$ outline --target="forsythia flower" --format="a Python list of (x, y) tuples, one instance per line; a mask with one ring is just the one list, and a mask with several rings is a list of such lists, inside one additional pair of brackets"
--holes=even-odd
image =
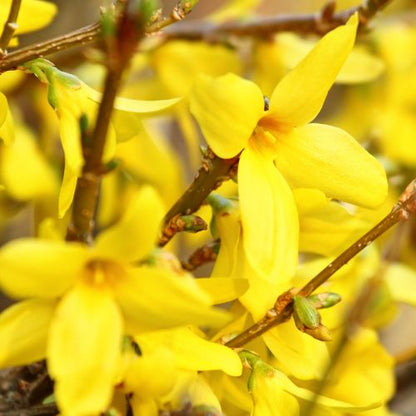
[(75, 243), (27, 239), (14, 241), (4, 247), (0, 253), (0, 286), (9, 295), (18, 298), (33, 298), (18, 303), (0, 314), (0, 336), (2, 343), (0, 354), (0, 365), (4, 367), (32, 362), (47, 357), (49, 371), (55, 382), (55, 392), (58, 405), (62, 413), (77, 415), (95, 414), (104, 411), (110, 402), (120, 363), (122, 335), (169, 328), (184, 324), (207, 325), (221, 325), (228, 320), (228, 313), (211, 308), (212, 300), (189, 275), (179, 275), (164, 268), (145, 265), (135, 266), (128, 264), (144, 258), (153, 247), (164, 210), (155, 192), (150, 188), (145, 188), (137, 194), (119, 223), (99, 235), (95, 247), (91, 248)]
[(196, 118), (208, 143), (220, 158), (231, 158), (241, 153), (238, 172), (239, 190), (244, 246), (247, 257), (253, 269), (266, 279), (292, 275), (297, 263), (298, 226), (296, 206), (290, 187), (318, 188), (330, 197), (370, 207), (379, 205), (386, 196), (387, 184), (383, 167), (349, 135), (341, 129), (319, 124), (307, 124), (316, 117), (335, 78), (353, 46), (358, 20), (354, 15), (346, 25), (340, 27), (327, 34), (305, 58), (275, 88), (270, 100), (270, 106), (265, 108), (261, 91), (255, 84), (231, 74), (214, 79), (202, 75), (196, 83), (191, 98), (191, 111)]

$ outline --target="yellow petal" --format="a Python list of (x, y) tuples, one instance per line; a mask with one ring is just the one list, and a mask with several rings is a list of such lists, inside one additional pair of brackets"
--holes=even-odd
[(239, 243), (242, 233), (242, 228), (239, 208), (236, 207), (229, 212), (220, 213), (215, 216), (215, 222), (218, 233), (221, 240), (219, 253), (218, 253), (211, 276), (215, 277), (226, 276), (234, 276), (234, 272), (237, 265), (237, 259)]
[[(0, 93), (0, 127), (2, 127), (5, 122), (7, 115), (8, 111), (8, 102), (6, 96), (2, 93)], [(2, 136), (1, 138), (4, 140), (4, 139)]]
[(292, 275), (297, 264), (298, 236), (298, 218), (295, 203), (291, 190), (269, 157), (262, 154), (253, 144), (241, 154), (238, 173), (240, 205), (243, 228), (243, 242), (246, 255), (252, 267), (268, 280), (274, 282)]
[[(30, 32), (41, 28), (49, 24), (55, 15), (57, 11), (56, 5), (50, 2), (38, 0), (24, 0), (22, 3), (17, 22), (18, 27), (16, 32), (17, 34)], [(0, 24), (2, 28), (7, 18), (12, 0), (2, 0), (0, 8)]]
[(55, 381), (55, 393), (60, 413), (76, 415), (97, 414), (104, 411), (110, 403), (121, 349), (122, 329), (120, 313), (110, 294), (84, 285), (79, 285), (66, 295), (59, 304), (54, 318), (51, 325), (48, 347), (48, 368), (52, 377)]
[[(335, 80), (336, 83), (358, 83), (371, 81), (378, 77), (384, 70), (384, 65), (382, 60), (372, 55), (362, 46), (355, 46), (341, 68)], [(283, 33), (277, 35), (274, 46), (274, 48), (280, 57), (286, 67), (292, 69), (311, 51), (316, 44), (314, 40), (305, 39), (293, 33)]]
[(249, 286), (248, 280), (240, 278), (234, 278), (228, 277), (224, 278), (216, 277), (212, 277), (210, 278), (200, 278), (196, 279), (198, 286), (208, 294), (212, 300), (212, 305), (228, 302), (237, 298), (243, 295)]
[(59, 296), (77, 279), (88, 256), (88, 251), (82, 245), (35, 239), (20, 239), (12, 242), (3, 247), (0, 252), (0, 284), (3, 290), (10, 296), (19, 298), (26, 297), (36, 297), (47, 298)]
[(0, 315), (0, 337), (2, 345), (0, 349), (0, 367), (5, 367), (22, 365), (31, 363), (46, 357), (46, 342), (50, 323), (55, 306), (54, 302), (36, 299), (32, 299), (17, 303), (5, 310)]
[(171, 389), (175, 380), (176, 370), (174, 356), (172, 351), (164, 345), (160, 343), (151, 343), (151, 348), (147, 348), (146, 340), (142, 342), (140, 338), (135, 338), (139, 345), (143, 355), (130, 357), (127, 367), (125, 377), (123, 383), (123, 387), (126, 392), (132, 392), (142, 399), (147, 399), (160, 396), (168, 393)]
[(299, 379), (319, 379), (329, 361), (329, 355), (327, 345), (323, 342), (317, 340), (304, 333), (300, 332), (295, 326), (293, 322), (290, 321), (273, 328), (262, 336), (266, 344), (276, 358), (280, 367), (288, 374), (290, 374)]
[(116, 289), (116, 294), (125, 317), (128, 328), (132, 333), (154, 330), (163, 329), (186, 324), (221, 326), (229, 320), (230, 316), (224, 311), (210, 307), (210, 299), (197, 285), (193, 279), (187, 275), (179, 276), (167, 270), (147, 267), (141, 267), (130, 271), (124, 280), (120, 282)]
[(59, 194), (58, 205), (58, 217), (63, 218), (71, 205), (75, 192), (77, 181), (81, 171), (81, 169), (75, 171), (66, 165), (64, 169), (64, 173), (60, 190)]
[(307, 188), (299, 188), (294, 191), (295, 198), (299, 214), (300, 230), (299, 247), (300, 251), (315, 253), (324, 255), (329, 257), (340, 253), (343, 249), (351, 244), (368, 230), (369, 224), (365, 221), (350, 214), (345, 207), (338, 203), (333, 201), (329, 201), (322, 192), (317, 189)]
[(176, 365), (179, 369), (202, 371), (221, 370), (232, 376), (240, 376), (242, 372), (242, 363), (237, 353), (233, 350), (217, 343), (205, 340), (190, 329), (186, 327), (173, 330), (163, 331), (147, 334), (135, 338), (140, 345), (149, 343), (153, 346), (162, 344), (167, 346), (173, 352)]
[(334, 82), (339, 71), (353, 47), (359, 17), (355, 14), (346, 25), (337, 28), (330, 32), (322, 38), (311, 52), (278, 84), (273, 92), (270, 102), (270, 116), (282, 124), (293, 126), (299, 126), (307, 123), (314, 119), (320, 111), (330, 88)]
[(16, 137), (14, 141), (4, 148), (1, 155), (1, 164), (0, 168), (3, 181), (9, 195), (15, 199), (20, 201), (24, 201), (39, 197), (50, 195), (56, 191), (57, 182), (54, 173), (39, 149), (36, 144), (35, 138), (28, 129), (18, 124), (16, 132)]
[[(158, 77), (172, 96), (182, 96), (187, 97), (196, 77), (201, 73), (212, 76), (219, 76), (229, 72), (237, 73), (241, 72), (241, 62), (236, 51), (228, 47), (221, 44), (211, 44), (203, 42), (192, 42), (180, 40), (173, 40), (164, 44), (151, 53), (151, 62), (154, 67)], [(192, 55), (192, 59), (188, 58)]]
[[(0, 122), (0, 139), (6, 144), (11, 144), (13, 141), (15, 137), (14, 124), (10, 108), (6, 108), (6, 115), (3, 123), (1, 124)], [(0, 96), (1, 97), (2, 93)], [(0, 106), (1, 108), (1, 103)]]
[[(124, 111), (140, 114), (146, 115), (147, 114), (154, 114), (162, 111), (171, 107), (183, 99), (181, 98), (174, 98), (163, 100), (140, 100), (132, 99), (121, 97), (116, 97), (114, 109)], [(91, 101), (98, 103), (100, 103), (102, 98), (102, 93), (99, 92), (90, 87), (83, 83), (83, 88), (85, 88), (88, 96)]]
[(318, 124), (311, 124), (293, 130), (291, 134), (283, 135), (277, 140), (275, 161), (278, 168), (293, 187), (318, 188), (330, 197), (366, 207), (375, 207), (381, 204), (387, 195), (387, 182), (385, 173), (382, 165), (345, 131), (334, 127)]
[(108, 255), (122, 258), (131, 261), (140, 259), (147, 255), (155, 245), (157, 236), (164, 213), (163, 205), (158, 195), (154, 189), (150, 187), (144, 187), (133, 196), (121, 220), (114, 226), (101, 233), (96, 240), (96, 245), (99, 252)]
[(217, 155), (222, 158), (230, 158), (237, 155), (247, 144), (252, 133), (263, 113), (264, 104), (261, 91), (256, 85), (233, 74), (230, 73), (217, 78), (212, 78), (202, 74), (195, 82), (190, 98), (190, 106), (191, 112), (197, 120), (208, 144)]
[(384, 277), (388, 286), (392, 296), (395, 301), (407, 303), (416, 307), (416, 271), (412, 268), (403, 264), (396, 263), (394, 264), (390, 264), (386, 270)]

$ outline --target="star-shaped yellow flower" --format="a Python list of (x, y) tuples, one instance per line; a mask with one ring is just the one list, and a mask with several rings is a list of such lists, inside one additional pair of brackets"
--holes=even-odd
[(220, 158), (231, 158), (241, 153), (238, 172), (239, 194), (245, 252), (252, 267), (268, 280), (292, 275), (297, 263), (298, 224), (296, 207), (290, 187), (318, 188), (329, 197), (373, 208), (382, 202), (387, 192), (387, 183), (383, 167), (347, 133), (340, 129), (320, 124), (309, 124), (321, 110), (327, 94), (345, 60), (353, 47), (359, 17), (354, 15), (347, 23), (324, 36), (311, 52), (276, 86), (271, 97), (269, 108), (265, 109), (263, 96), (259, 88), (253, 83), (231, 74), (216, 78), (201, 76), (196, 83), (191, 96), (191, 111), (197, 120), (210, 147)]
[(150, 188), (144, 188), (134, 197), (120, 222), (98, 236), (95, 247), (90, 248), (79, 244), (35, 239), (16, 240), (5, 246), (0, 253), (0, 287), (9, 295), (16, 298), (28, 298), (5, 310), (0, 316), (0, 337), (2, 341), (0, 352), (0, 366), (4, 367), (29, 363), (46, 357), (50, 375), (55, 379), (55, 393), (58, 406), (63, 414), (81, 415), (96, 414), (104, 411), (109, 404), (118, 377), (122, 350), (122, 334), (137, 334), (149, 331), (171, 328), (181, 325), (221, 325), (228, 321), (229, 313), (211, 308), (212, 300), (188, 274), (179, 275), (166, 268), (130, 264), (145, 257), (154, 245), (164, 210), (155, 192)]

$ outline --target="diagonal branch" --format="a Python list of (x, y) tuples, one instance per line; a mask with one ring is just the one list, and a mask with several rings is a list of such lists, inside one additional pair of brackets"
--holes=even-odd
[[(320, 272), (302, 288), (297, 293), (303, 296), (307, 297), (329, 279), (332, 275), (377, 238), (399, 222), (408, 220), (412, 214), (416, 213), (416, 178), (406, 188), (400, 197), (398, 202), (393, 208), (391, 212), (374, 227), (343, 252), (333, 261)], [(292, 313), (292, 304), (293, 292), (290, 290), (280, 295), (273, 309), (270, 309), (262, 319), (228, 342), (224, 345), (235, 348), (240, 347), (274, 327), (288, 320)]]

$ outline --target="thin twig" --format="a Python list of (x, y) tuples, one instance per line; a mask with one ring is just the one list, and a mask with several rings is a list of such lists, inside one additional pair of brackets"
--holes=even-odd
[[(352, 259), (356, 255), (377, 238), (400, 221), (407, 221), (411, 215), (416, 212), (416, 178), (406, 188), (400, 197), (398, 203), (393, 207), (392, 211), (373, 228), (343, 252), (333, 261), (320, 272), (302, 288), (296, 293), (303, 296), (308, 296), (324, 283), (338, 270)], [(274, 307), (268, 311), (262, 319), (225, 344), (230, 347), (241, 347), (250, 341), (266, 332), (272, 328), (288, 320), (292, 313), (292, 300), (294, 293), (291, 290), (280, 295)]]
[(206, 244), (194, 251), (188, 259), (187, 261), (182, 262), (182, 268), (188, 271), (192, 271), (199, 267), (205, 264), (215, 261), (219, 252), (220, 240), (217, 239)]
[(163, 223), (162, 232), (159, 242), (159, 246), (164, 246), (172, 238), (174, 234), (170, 233), (165, 230), (169, 225), (172, 219), (178, 215), (188, 215), (196, 211), (211, 192), (222, 184), (222, 182), (231, 178), (235, 175), (239, 159), (239, 156), (229, 159), (222, 159), (213, 154), (211, 151), (207, 151), (207, 156), (203, 161), (202, 167), (199, 170), (194, 180), (184, 193), (172, 207), (165, 216)]
[(0, 416), (53, 416), (59, 414), (59, 410), (54, 402), (53, 404), (46, 404), (36, 405), (26, 408), (15, 409), (2, 412), (0, 412)]
[(94, 219), (101, 177), (105, 171), (102, 165), (102, 157), (116, 94), (120, 86), (122, 75), (127, 68), (139, 41), (144, 35), (143, 29), (144, 25), (143, 18), (139, 12), (129, 12), (129, 1), (126, 1), (125, 6), (118, 19), (115, 37), (111, 36), (108, 43), (108, 65), (102, 100), (99, 108), (94, 130), (90, 141), (83, 140), (85, 163), (82, 174), (78, 180), (74, 197), (72, 221), (68, 228), (67, 240), (91, 243), (94, 226)]
[(4, 72), (8, 70), (14, 69), (28, 61), (41, 57), (45, 57), (57, 52), (65, 50), (73, 47), (82, 46), (91, 43), (100, 39), (100, 35), (101, 27), (100, 23), (96, 23), (81, 28), (61, 36), (56, 37), (50, 40), (30, 45), (10, 53), (6, 56), (0, 59), (0, 73)]
[(7, 20), (4, 25), (3, 31), (0, 40), (0, 56), (3, 56), (7, 54), (6, 50), (14, 34), (18, 27), (17, 23), (17, 19), (19, 14), (21, 4), (21, 0), (12, 0)]
[(216, 39), (222, 39), (227, 36), (269, 36), (275, 33), (283, 31), (294, 31), (300, 33), (313, 33), (322, 35), (345, 23), (354, 13), (358, 12), (361, 25), (366, 25), (369, 21), (373, 17), (388, 4), (392, 0), (370, 0), (365, 2), (360, 6), (353, 7), (337, 13), (327, 12), (334, 8), (326, 6), (321, 13), (291, 15), (279, 15), (268, 17), (258, 17), (247, 20), (238, 20), (218, 24), (205, 21), (195, 21), (179, 26), (170, 28), (165, 31), (165, 36), (169, 39), (206, 40), (214, 41)]
[[(164, 36), (164, 40), (178, 39), (197, 40), (207, 40), (211, 41), (232, 35), (237, 36), (264, 36), (283, 31), (292, 31), (302, 33), (316, 33), (321, 35), (345, 23), (351, 15), (358, 11), (361, 25), (366, 25), (372, 17), (392, 0), (371, 0), (363, 2), (362, 6), (350, 8), (340, 12), (331, 14), (326, 13), (297, 15), (278, 15), (270, 17), (259, 17), (243, 21), (234, 21), (219, 24), (197, 21), (187, 24), (176, 25), (157, 35)], [(96, 23), (47, 41), (31, 45), (8, 54), (7, 56), (0, 60), (0, 73), (16, 68), (29, 60), (47, 56), (57, 52), (77, 46), (83, 46), (100, 39), (100, 23)], [(146, 30), (147, 34), (157, 33), (162, 27), (171, 22), (169, 18), (162, 23), (151, 24)]]

